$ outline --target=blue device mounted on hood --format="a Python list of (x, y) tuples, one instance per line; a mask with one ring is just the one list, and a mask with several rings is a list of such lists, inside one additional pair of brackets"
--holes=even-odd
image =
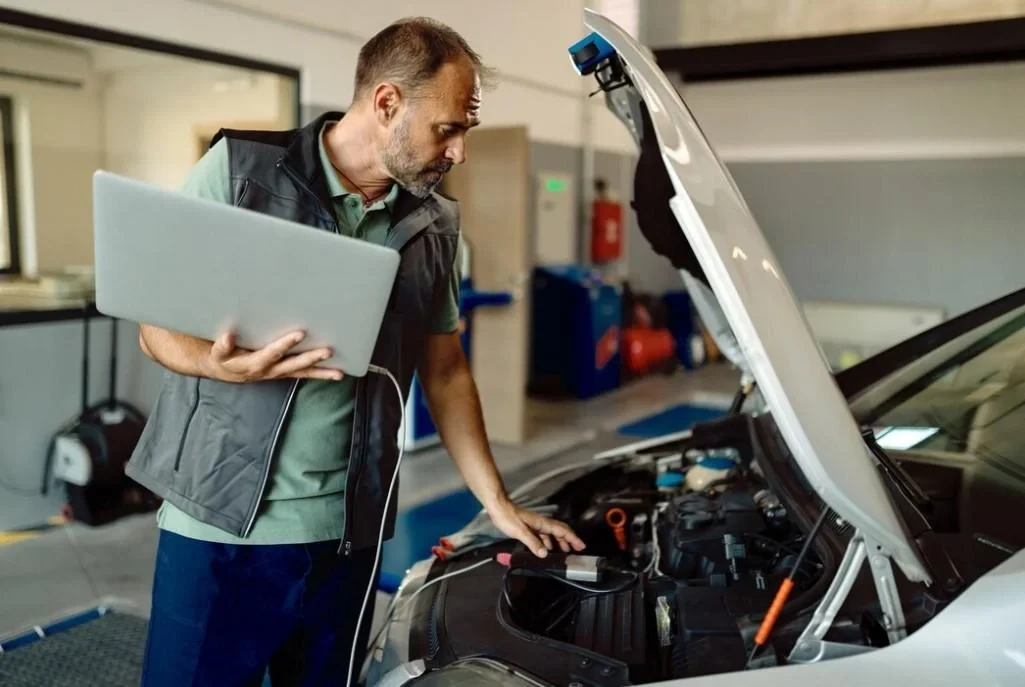
[(615, 49), (596, 32), (592, 33), (579, 41), (569, 48), (569, 52), (574, 68), (582, 75), (588, 75), (594, 72), (600, 64), (615, 54)]

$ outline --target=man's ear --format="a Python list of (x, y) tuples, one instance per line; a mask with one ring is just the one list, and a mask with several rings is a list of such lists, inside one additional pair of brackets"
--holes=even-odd
[(395, 118), (398, 114), (402, 101), (402, 94), (397, 85), (390, 82), (383, 82), (375, 89), (373, 102), (375, 115), (378, 121), (384, 126), (388, 126)]

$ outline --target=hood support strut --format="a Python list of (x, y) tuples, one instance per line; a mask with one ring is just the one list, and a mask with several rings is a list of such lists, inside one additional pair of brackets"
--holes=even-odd
[(789, 661), (793, 663), (811, 663), (871, 651), (869, 647), (828, 642), (823, 639), (850, 592), (863, 566), (867, 560), (876, 589), (884, 626), (892, 645), (906, 637), (905, 619), (894, 577), (893, 567), (889, 556), (883, 551), (882, 547), (858, 530), (851, 540), (831, 585), (789, 655)]

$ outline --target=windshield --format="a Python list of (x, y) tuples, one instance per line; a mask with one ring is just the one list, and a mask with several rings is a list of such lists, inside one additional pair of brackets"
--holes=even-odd
[(911, 363), (887, 375), (852, 399), (851, 410), (860, 424), (872, 428), (881, 446), (898, 459), (921, 485), (950, 507), (950, 529), (996, 537), (1016, 549), (1025, 546), (1025, 527), (1018, 524), (1018, 514), (1025, 503), (1025, 307), (1009, 311), (937, 347)]

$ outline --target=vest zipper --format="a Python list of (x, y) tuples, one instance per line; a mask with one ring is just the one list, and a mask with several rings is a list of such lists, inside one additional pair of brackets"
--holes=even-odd
[[(348, 558), (352, 555), (351, 527), (352, 517), (352, 501), (359, 484), (361, 460), (366, 450), (366, 440), (362, 442), (363, 449), (358, 456), (355, 451), (357, 435), (357, 429), (354, 425), (352, 436), (350, 440), (349, 459), (350, 463), (347, 474), (345, 492), (344, 517), (342, 541), (338, 553)], [(324, 205), (317, 196), (291, 167), (283, 160), (279, 160), (277, 164), (301, 191), (307, 195), (314, 203), (322, 219), (329, 220), (334, 233), (341, 233), (335, 217), (328, 218), (324, 213)], [(365, 403), (360, 403), (365, 395), (365, 380), (361, 378), (356, 380), (356, 405), (354, 409), (354, 414), (360, 407), (365, 407)], [(360, 431), (360, 435), (365, 437), (365, 429), (366, 421), (364, 418), (364, 428)], [(366, 417), (366, 410), (361, 414)]]
[[(351, 557), (353, 548), (352, 535), (352, 513), (353, 496), (358, 490), (363, 467), (362, 462), (366, 455), (368, 443), (366, 438), (369, 425), (369, 413), (366, 407), (366, 377), (357, 380), (355, 414), (362, 410), (362, 425), (360, 433), (362, 450), (356, 455), (355, 450), (357, 433), (354, 425), (350, 448), (350, 464), (346, 483), (345, 510), (345, 520), (343, 524), (343, 535), (339, 553), (347, 558)], [(399, 249), (400, 253), (407, 247), (422, 236), (422, 232), (418, 232)], [(382, 511), (382, 519), (387, 519), (387, 511)], [(396, 469), (402, 467), (397, 464)], [(355, 474), (355, 481), (351, 479)], [(348, 488), (352, 483), (352, 490)]]
[(249, 535), (256, 519), (270, 475), (274, 455), (280, 438), (281, 430), (295, 396), (300, 380), (296, 379), (292, 384), (288, 395), (280, 413), (268, 449), (266, 463), (254, 507), (241, 536), (245, 539)]
[[(353, 498), (358, 489), (361, 472), (361, 460), (366, 450), (365, 430), (367, 425), (365, 403), (365, 378), (359, 378), (356, 382), (354, 414), (361, 410), (360, 416), (363, 420), (359, 429), (354, 424), (350, 440), (349, 457), (349, 466), (346, 481), (344, 508), (344, 517), (342, 542), (339, 553), (350, 559), (352, 553), (352, 511)], [(362, 451), (356, 456), (357, 437), (362, 438)]]
[[(352, 507), (353, 497), (358, 489), (362, 472), (362, 463), (367, 450), (366, 432), (369, 421), (366, 405), (366, 380), (361, 378), (356, 381), (356, 402), (354, 413), (362, 409), (361, 449), (358, 456), (355, 452), (357, 432), (354, 426), (350, 447), (350, 462), (346, 481), (343, 532), (339, 553), (347, 558), (351, 557), (353, 546), (351, 534), (352, 530)], [(323, 213), (324, 207), (322, 202), (293, 169), (282, 159), (276, 163), (296, 185), (315, 202), (315, 206), (321, 213), (321, 218), (326, 219)], [(397, 251), (401, 253), (407, 245), (420, 236), (421, 231), (417, 231), (401, 246), (397, 247)], [(332, 218), (330, 221), (335, 233), (339, 233), (337, 219)], [(383, 518), (387, 518), (387, 513), (382, 513)], [(261, 485), (261, 501), (263, 488)], [(407, 217), (403, 222), (411, 218)]]

